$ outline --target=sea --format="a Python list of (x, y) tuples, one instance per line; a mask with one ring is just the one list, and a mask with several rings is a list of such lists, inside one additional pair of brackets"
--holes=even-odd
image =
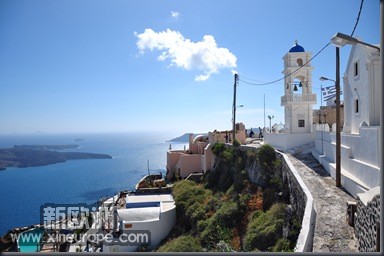
[(188, 144), (165, 142), (173, 138), (175, 134), (167, 133), (140, 133), (111, 133), (77, 134), (46, 134), (20, 135), (16, 134), (8, 135), (0, 135), (0, 148), (7, 148), (16, 145), (40, 145), (75, 144), (80, 146), (75, 149), (68, 149), (64, 151), (110, 154), (114, 159), (96, 159), (74, 160), (45, 166), (21, 168), (8, 168), (0, 173), (0, 200), (1, 204), (0, 211), (0, 236), (4, 235), (7, 231), (16, 227), (22, 227), (40, 223), (40, 207), (46, 203), (59, 204), (76, 204), (80, 203), (91, 204), (95, 203), (102, 198), (111, 197), (120, 191), (125, 190), (133, 191), (136, 184), (142, 177), (149, 173), (166, 173), (166, 154), (170, 146), (174, 149), (182, 149)]

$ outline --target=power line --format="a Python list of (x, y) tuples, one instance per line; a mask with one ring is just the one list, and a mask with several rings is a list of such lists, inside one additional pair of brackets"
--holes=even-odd
[(302, 68), (305, 66), (321, 53), (324, 49), (330, 45), (331, 43), (329, 42), (319, 51), (311, 58), (305, 63), (301, 66), (299, 67), (295, 70), (288, 74), (283, 77), (273, 81), (264, 83), (254, 83), (248, 82), (240, 78), (242, 77), (240, 74), (239, 79), (239, 80), (249, 85), (260, 86), (272, 84), (276, 83), (292, 75), (297, 72)]
[[(301, 66), (292, 72), (279, 79), (268, 82), (262, 83), (256, 83), (248, 82), (240, 78), (243, 76), (239, 76), (238, 79), (246, 84), (256, 86), (262, 86), (276, 83), (294, 74), (300, 70), (301, 68), (305, 66), (316, 57), (327, 47), (332, 43), (330, 42), (329, 42), (319, 51), (310, 59), (305, 63)], [(361, 0), (361, 2), (358, 14), (351, 36), (353, 36), (359, 22), (360, 17), (362, 9), (364, 2), (364, 0)], [(244, 78), (246, 79), (256, 81), (260, 81), (258, 80), (245, 77)]]
[(359, 22), (360, 16), (362, 9), (364, 1), (365, 0), (361, 0), (361, 2), (357, 18), (356, 17), (356, 22), (354, 26), (353, 30), (351, 34), (352, 37), (354, 33), (357, 26)]

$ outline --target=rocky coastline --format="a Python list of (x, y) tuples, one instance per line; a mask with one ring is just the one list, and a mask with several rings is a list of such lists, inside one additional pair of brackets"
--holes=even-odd
[(112, 159), (112, 156), (105, 154), (90, 153), (80, 152), (60, 152), (56, 150), (61, 150), (77, 148), (80, 146), (76, 145), (16, 145), (12, 148), (0, 148), (0, 170), (4, 170), (9, 167), (16, 167), (20, 168), (42, 166), (59, 163), (65, 162), (69, 160), (88, 159)]

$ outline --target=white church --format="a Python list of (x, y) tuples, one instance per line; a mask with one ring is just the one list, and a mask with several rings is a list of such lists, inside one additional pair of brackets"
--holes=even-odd
[[(381, 178), (379, 164), (380, 149), (379, 145), (380, 115), (380, 53), (377, 49), (360, 44), (356, 44), (352, 47), (345, 73), (343, 77), (344, 113), (344, 122), (341, 134), (341, 184), (355, 199), (358, 193), (363, 193), (379, 186)], [(281, 98), (281, 104), (285, 110), (285, 129), (264, 134), (264, 143), (270, 144), (279, 150), (285, 151), (299, 147), (314, 141), (315, 146), (312, 150), (312, 154), (332, 177), (336, 179), (336, 123), (332, 124), (331, 131), (328, 124), (321, 124), (313, 125), (313, 107), (316, 103), (316, 94), (312, 93), (312, 67), (309, 61), (312, 54), (296, 43), (283, 58), (284, 62), (284, 68), (283, 73), (285, 77), (284, 94)]]
[(284, 106), (285, 112), (285, 127), (282, 132), (265, 133), (264, 138), (264, 143), (272, 144), (276, 149), (285, 150), (297, 147), (314, 141), (315, 135), (312, 124), (313, 122), (313, 107), (316, 103), (316, 95), (312, 91), (312, 72), (313, 68), (309, 61), (311, 58), (311, 53), (305, 51), (303, 47), (299, 45), (296, 40), (296, 43), (283, 58), (284, 62), (284, 69), (282, 72), (285, 77), (284, 84), (284, 96), (281, 97), (281, 106)]
[[(343, 129), (341, 133), (341, 184), (355, 199), (358, 193), (363, 193), (380, 185), (380, 179), (379, 157), (382, 153), (379, 146), (380, 112), (380, 54), (378, 50), (361, 44), (357, 44), (352, 47), (345, 73), (343, 77), (344, 111), (344, 122)], [(321, 163), (330, 175), (335, 179), (336, 167), (335, 161), (336, 143), (335, 124), (333, 124), (333, 128), (331, 132), (327, 129), (328, 125), (321, 127), (317, 127), (316, 132), (315, 147), (312, 151), (312, 155)]]

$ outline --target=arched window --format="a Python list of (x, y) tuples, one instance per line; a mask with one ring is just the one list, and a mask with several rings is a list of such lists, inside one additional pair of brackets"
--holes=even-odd
[(298, 58), (297, 61), (298, 66), (303, 66), (303, 60), (300, 58)]

